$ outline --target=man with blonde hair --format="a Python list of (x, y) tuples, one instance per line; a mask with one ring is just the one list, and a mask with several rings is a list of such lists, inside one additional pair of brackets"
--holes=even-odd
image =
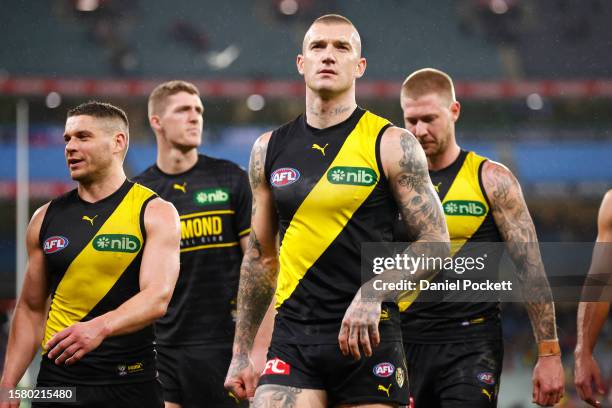
[[(47, 203), (34, 213), (27, 232), (28, 263), (22, 292), (17, 303), (11, 329), (6, 361), (0, 387), (16, 387), (42, 341), (43, 353), (36, 387), (74, 386), (77, 406), (127, 408), (132, 407), (163, 408), (161, 388), (157, 382), (153, 322), (165, 314), (178, 276), (180, 231), (178, 215), (174, 207), (147, 188), (127, 180), (123, 168), (129, 133), (127, 117), (121, 109), (106, 103), (88, 102), (69, 111), (64, 134), (66, 160), (71, 178), (79, 183), (77, 188)], [(34, 407), (72, 407), (75, 402), (57, 403), (35, 402)], [(18, 403), (0, 402), (0, 407), (17, 407)]]
[[(450, 237), (453, 256), (475, 258), (482, 255), (482, 245), (487, 245), (486, 271), (496, 276), (503, 246), (488, 243), (503, 242), (517, 268), (517, 274), (538, 347), (538, 360), (533, 373), (533, 402), (543, 406), (553, 406), (563, 396), (564, 378), (556, 329), (554, 303), (538, 247), (536, 232), (517, 180), (506, 167), (470, 151), (462, 150), (455, 139), (455, 124), (459, 118), (461, 107), (455, 96), (452, 80), (445, 72), (426, 67), (410, 74), (402, 85), (400, 100), (406, 128), (415, 135), (426, 154), (429, 172), (443, 206)], [(408, 360), (411, 394), (416, 407), (496, 407), (503, 356), (499, 302), (465, 298), (465, 293), (447, 291), (442, 300), (432, 301), (423, 294), (402, 313), (403, 340)], [(451, 270), (438, 274), (434, 282), (456, 281), (461, 277)], [(398, 241), (408, 241), (412, 238), (400, 229), (395, 233)]]
[[(204, 108), (198, 90), (192, 83), (176, 80), (160, 84), (151, 93), (148, 103), (149, 120), (157, 141), (157, 162), (135, 178), (175, 205), (181, 217), (181, 268), (177, 285), (166, 315), (156, 323), (157, 345), (160, 378), (162, 382), (166, 407), (236, 407), (236, 401), (223, 387), (225, 371), (230, 363), (240, 265), (250, 227), (251, 196), (245, 171), (232, 162), (197, 153), (202, 141)], [(260, 334), (259, 365), (262, 369), (270, 330), (271, 316), (267, 328)]]
[[(360, 35), (350, 20), (338, 15), (327, 15), (316, 19), (305, 34), (301, 53), (297, 57), (297, 70), (304, 77), (306, 88), (306, 111), (296, 119), (260, 137), (253, 146), (249, 171), (254, 200), (249, 245), (242, 267), (238, 301), (238, 316), (232, 363), (227, 374), (226, 386), (241, 398), (254, 397), (253, 407), (396, 407), (407, 403), (406, 367), (400, 339), (399, 318), (395, 294), (390, 291), (371, 292), (374, 276), (370, 273), (361, 280), (361, 242), (391, 242), (394, 216), (399, 208), (416, 242), (441, 242), (439, 256), (448, 252), (448, 236), (439, 201), (429, 178), (425, 156), (414, 136), (356, 105), (355, 82), (365, 73), (366, 61), (362, 56)], [(266, 366), (259, 379), (250, 362), (253, 338), (276, 288), (277, 314)], [(389, 270), (376, 277), (385, 283), (403, 279), (412, 281), (435, 274), (435, 270), (419, 269), (413, 274)], [(277, 232), (280, 236), (280, 256), (276, 244)]]

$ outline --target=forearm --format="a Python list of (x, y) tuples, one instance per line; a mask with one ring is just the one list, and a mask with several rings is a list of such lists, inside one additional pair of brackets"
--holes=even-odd
[(263, 255), (261, 246), (253, 230), (251, 232), (248, 248), (243, 258), (237, 303), (238, 310), (234, 343), (234, 352), (238, 354), (251, 352), (255, 336), (273, 297), (276, 285), (276, 280), (278, 272), (278, 259), (276, 254)]
[(27, 307), (18, 303), (12, 320), (1, 383), (4, 386), (13, 387), (17, 385), (32, 360), (42, 341), (44, 333), (45, 317), (45, 312), (32, 310)]
[(172, 294), (172, 289), (147, 288), (142, 290), (119, 307), (96, 318), (101, 320), (104, 325), (104, 331), (105, 337), (109, 337), (131, 333), (150, 325), (165, 314)]
[(610, 306), (610, 302), (580, 302), (578, 309), (577, 336), (577, 342), (575, 352), (576, 354), (585, 353), (592, 354), (599, 334), (605, 322), (609, 312)]
[[(536, 342), (557, 339), (555, 309), (551, 289), (541, 261), (540, 259), (531, 263), (519, 265), (518, 278), (526, 308), (532, 327)], [(537, 243), (523, 244), (529, 246), (537, 245)]]

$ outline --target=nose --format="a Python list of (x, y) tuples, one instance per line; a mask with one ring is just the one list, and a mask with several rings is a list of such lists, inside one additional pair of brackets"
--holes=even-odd
[(421, 121), (418, 121), (416, 125), (414, 126), (414, 130), (413, 132), (415, 136), (419, 138), (423, 137), (427, 135), (427, 124)]
[(324, 52), (322, 56), (323, 56), (323, 63), (328, 64), (332, 64), (336, 62), (336, 57), (333, 48), (334, 47), (330, 45), (326, 47)]
[(192, 123), (198, 123), (202, 118), (202, 116), (199, 112), (195, 110), (191, 110), (190, 112), (189, 121)]
[(66, 153), (75, 152), (76, 150), (76, 143), (74, 140), (74, 138), (70, 138), (67, 143), (66, 142), (65, 149)]

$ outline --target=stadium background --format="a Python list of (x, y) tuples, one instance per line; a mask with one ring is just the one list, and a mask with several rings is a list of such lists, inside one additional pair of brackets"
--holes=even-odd
[[(131, 124), (131, 144), (125, 168), (133, 176), (155, 161), (154, 137), (146, 119), (146, 97), (156, 84), (166, 79), (186, 79), (197, 83), (204, 101), (204, 153), (231, 159), (246, 166), (252, 141), (261, 133), (292, 119), (303, 110), (304, 85), (293, 65), (305, 30), (314, 17), (334, 11), (349, 17), (360, 31), (369, 68), (357, 88), (359, 104), (402, 125), (398, 98), (401, 81), (410, 71), (427, 66), (443, 69), (454, 78), (463, 113), (456, 129), (460, 145), (507, 164), (521, 181), (541, 241), (589, 242), (595, 240), (597, 208), (604, 192), (612, 186), (612, 5), (604, 0), (432, 0), (428, 2), (403, 0), (233, 0), (224, 2), (197, 0), (37, 0), (4, 2), (0, 7), (0, 216), (0, 356), (3, 360), (10, 308), (14, 305), (19, 260), (17, 202), (17, 160), (18, 134), (28, 141), (29, 214), (42, 203), (72, 187), (63, 158), (63, 125), (67, 108), (92, 98), (116, 103), (127, 111)], [(500, 407), (531, 407), (531, 371), (536, 354), (527, 317), (520, 304), (504, 304), (504, 333), (506, 349)], [(572, 350), (575, 340), (575, 303), (558, 304), (559, 334), (564, 353), (568, 396), (561, 406), (578, 407), (572, 382)], [(609, 389), (612, 384), (612, 338), (609, 320), (597, 348)]]

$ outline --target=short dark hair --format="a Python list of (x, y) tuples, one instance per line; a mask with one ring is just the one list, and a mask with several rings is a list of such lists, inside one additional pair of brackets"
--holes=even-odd
[(129, 122), (126, 113), (120, 108), (108, 103), (97, 101), (89, 101), (73, 108), (68, 111), (67, 118), (75, 116), (84, 115), (100, 118), (113, 118), (121, 120), (127, 129), (129, 129)]

